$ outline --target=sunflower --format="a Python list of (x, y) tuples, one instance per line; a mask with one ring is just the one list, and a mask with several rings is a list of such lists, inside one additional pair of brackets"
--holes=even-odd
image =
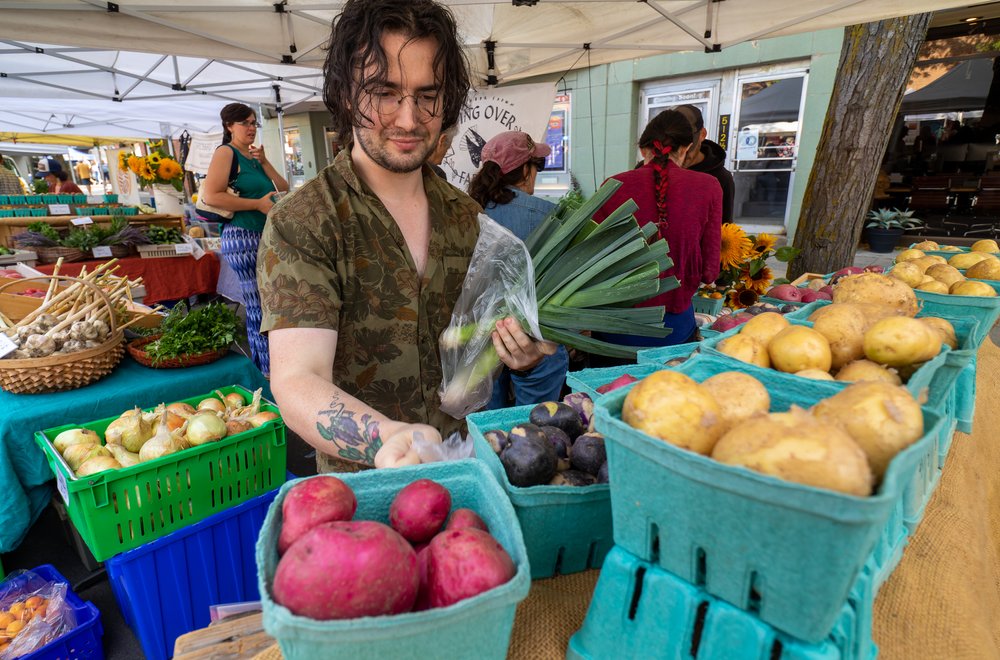
[(150, 165), (147, 160), (141, 159), (139, 166), (139, 170), (137, 173), (140, 178), (148, 180), (151, 180), (155, 178), (155, 173)]
[(171, 181), (182, 176), (182, 171), (178, 163), (172, 159), (168, 158), (164, 158), (161, 162), (156, 172), (160, 178), (167, 181)]
[(140, 171), (140, 166), (145, 162), (145, 160), (131, 154), (127, 159), (128, 168), (134, 173), (138, 175)]
[(777, 240), (775, 236), (764, 233), (757, 236), (753, 244), (752, 250), (754, 254), (760, 256), (774, 249)]
[(748, 251), (752, 248), (752, 244), (742, 229), (738, 225), (731, 223), (723, 223), (721, 230), (721, 238), (720, 261), (723, 268), (738, 267), (747, 255)]
[(751, 274), (751, 268), (748, 266), (741, 269), (740, 276), (740, 280), (743, 287), (751, 290), (759, 294), (765, 293), (769, 287), (773, 279), (773, 274), (767, 266), (763, 266), (758, 270), (756, 274)]
[(129, 169), (129, 165), (128, 161), (130, 154), (123, 150), (119, 152), (118, 156), (119, 158), (119, 169), (124, 170)]
[(154, 151), (147, 156), (147, 159), (150, 165), (154, 169), (156, 169), (162, 161), (163, 159), (159, 152)]
[(760, 295), (756, 292), (741, 285), (727, 292), (727, 306), (733, 309), (742, 309), (750, 306), (756, 303)]

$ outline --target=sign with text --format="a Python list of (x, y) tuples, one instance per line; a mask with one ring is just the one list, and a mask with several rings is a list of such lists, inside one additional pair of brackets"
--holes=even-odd
[(731, 122), (731, 114), (725, 114), (720, 116), (719, 120), (718, 137), (717, 143), (724, 151), (728, 151), (728, 144)]
[(174, 244), (176, 254), (193, 254), (193, 245), (186, 243)]
[(758, 135), (756, 131), (748, 127), (744, 127), (738, 134), (737, 153), (736, 160), (756, 160), (758, 157)]
[(450, 183), (464, 190), (481, 165), (481, 150), (488, 140), (501, 132), (520, 131), (527, 133), (538, 142), (544, 142), (553, 107), (555, 92), (555, 83), (540, 83), (493, 89), (488, 88), (472, 91), (459, 119), (458, 129), (451, 148), (441, 165)]
[(91, 217), (82, 216), (80, 217), (75, 217), (70, 219), (70, 221), (73, 225), (78, 226), (90, 225), (94, 223)]
[(208, 173), (208, 168), (215, 150), (222, 144), (223, 136), (222, 132), (208, 134), (196, 133), (192, 134), (187, 158), (184, 164), (185, 170), (198, 174), (204, 175)]
[(87, 204), (94, 205), (99, 205), (104, 203), (104, 195), (87, 195)]
[(59, 215), (68, 215), (71, 213), (69, 204), (49, 204), (49, 214), (54, 216)]
[(94, 258), (108, 258), (112, 257), (111, 248), (110, 246), (95, 246), (92, 251)]

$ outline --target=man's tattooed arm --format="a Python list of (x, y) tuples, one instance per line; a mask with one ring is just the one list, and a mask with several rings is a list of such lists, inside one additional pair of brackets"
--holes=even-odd
[(378, 420), (372, 415), (363, 412), (357, 420), (355, 411), (347, 410), (339, 395), (335, 394), (327, 409), (320, 411), (317, 420), (317, 431), (326, 440), (332, 443), (336, 449), (336, 455), (346, 460), (373, 465), (376, 454), (382, 446)]

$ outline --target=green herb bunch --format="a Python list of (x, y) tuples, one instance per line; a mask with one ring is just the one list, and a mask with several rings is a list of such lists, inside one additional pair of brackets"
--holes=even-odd
[(154, 363), (184, 355), (194, 355), (227, 348), (237, 339), (241, 325), (235, 313), (223, 303), (211, 303), (207, 306), (188, 311), (183, 303), (178, 303), (164, 319), (160, 325), (161, 337), (143, 347)]
[(156, 225), (152, 225), (147, 228), (145, 232), (150, 243), (155, 244), (175, 244), (184, 242), (181, 232), (176, 227), (166, 228)]

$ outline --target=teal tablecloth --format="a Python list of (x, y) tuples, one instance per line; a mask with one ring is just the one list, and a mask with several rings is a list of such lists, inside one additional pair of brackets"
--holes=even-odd
[(42, 452), (33, 441), (33, 432), (64, 424), (83, 423), (119, 414), (136, 405), (145, 408), (200, 394), (225, 385), (239, 384), (251, 390), (264, 386), (266, 397), (271, 396), (265, 380), (249, 359), (234, 353), (212, 364), (184, 369), (151, 369), (141, 366), (127, 355), (111, 375), (81, 389), (49, 394), (12, 394), (0, 391), (0, 497), (3, 503), (0, 507), (0, 552), (9, 552), (19, 545), (31, 525), (47, 504), (51, 495), (54, 478)]

